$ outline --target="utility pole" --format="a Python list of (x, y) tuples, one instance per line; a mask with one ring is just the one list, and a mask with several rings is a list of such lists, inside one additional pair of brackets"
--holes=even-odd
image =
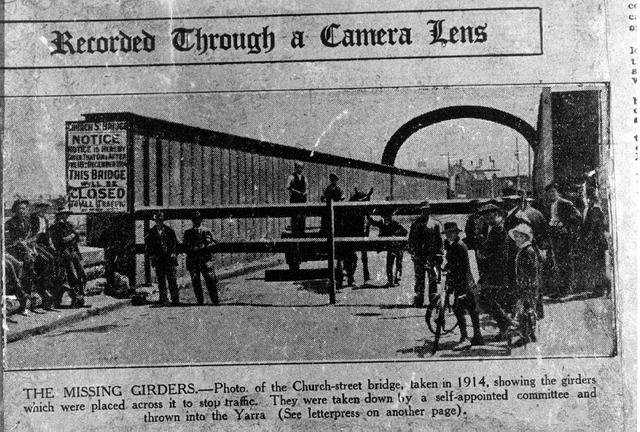
[(531, 147), (532, 146), (528, 145), (528, 172), (529, 184), (529, 188), (532, 192), (533, 190), (532, 174), (531, 167)]
[(447, 176), (449, 180), (447, 190), (447, 199), (449, 199), (454, 198), (450, 195), (452, 195), (453, 187), (455, 187), (455, 185), (454, 184), (452, 188), (451, 181), (452, 172), (451, 167), (451, 156), (455, 157), (457, 155), (453, 154), (451, 154), (448, 150), (446, 154), (441, 154), (438, 156), (442, 157), (446, 157), (447, 159)]
[(517, 165), (517, 175), (516, 188), (520, 190), (521, 185), (520, 184), (520, 165), (519, 154), (518, 137), (516, 137), (516, 150), (515, 154)]

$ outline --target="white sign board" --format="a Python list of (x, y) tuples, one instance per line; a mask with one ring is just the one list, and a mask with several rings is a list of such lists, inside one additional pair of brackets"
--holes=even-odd
[(127, 212), (128, 208), (127, 203), (128, 189), (127, 185), (128, 177), (128, 165), (127, 160), (128, 144), (128, 136), (125, 122), (67, 122), (66, 127), (66, 162), (68, 203), (72, 212), (79, 213)]

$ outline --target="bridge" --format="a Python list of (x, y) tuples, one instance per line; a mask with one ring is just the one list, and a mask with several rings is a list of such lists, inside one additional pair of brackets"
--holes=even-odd
[[(247, 263), (275, 254), (289, 253), (307, 247), (316, 248), (327, 255), (327, 271), (334, 291), (336, 284), (332, 255), (337, 247), (358, 250), (383, 250), (401, 239), (336, 238), (334, 231), (321, 238), (282, 238), (287, 228), (287, 219), (296, 214), (306, 214), (310, 226), (318, 225), (321, 217), (330, 218), (353, 205), (368, 211), (379, 211), (393, 206), (397, 214), (414, 215), (418, 213), (416, 204), (423, 199), (434, 201), (434, 211), (441, 214), (465, 214), (469, 212), (468, 201), (446, 200), (449, 178), (394, 167), (396, 156), (409, 137), (421, 130), (437, 123), (463, 118), (471, 118), (494, 122), (513, 129), (523, 136), (533, 151), (533, 191), (537, 196), (551, 181), (575, 185), (586, 171), (597, 170), (601, 185), (606, 185), (607, 175), (602, 167), (608, 156), (608, 131), (604, 125), (603, 101), (607, 99), (608, 89), (604, 86), (596, 90), (554, 91), (546, 87), (541, 89), (537, 125), (533, 125), (519, 116), (498, 108), (479, 105), (455, 105), (430, 111), (408, 120), (389, 137), (379, 164), (214, 131), (125, 112), (83, 114), (84, 120), (67, 122), (68, 190), (77, 213), (87, 213), (88, 245), (107, 248), (118, 243), (133, 243), (134, 252), (125, 267), (131, 281), (149, 283), (153, 281), (151, 268), (142, 248), (144, 237), (149, 232), (151, 215), (154, 210), (163, 209), (175, 231), (180, 234), (186, 230), (190, 213), (198, 209), (216, 238), (220, 240), (215, 259), (216, 266)], [(76, 151), (88, 133), (116, 136), (121, 146), (104, 147), (107, 160), (125, 170), (119, 177), (102, 183), (79, 180), (82, 164), (76, 165), (69, 149)], [(347, 195), (358, 184), (362, 190), (374, 185), (377, 201), (365, 204), (337, 203), (332, 207), (318, 203), (330, 172), (338, 174)], [(305, 162), (305, 173), (310, 187), (308, 204), (289, 204), (285, 183), (295, 161)], [(89, 195), (92, 189), (111, 198), (100, 202)], [(179, 271), (184, 272), (184, 261), (181, 257)]]

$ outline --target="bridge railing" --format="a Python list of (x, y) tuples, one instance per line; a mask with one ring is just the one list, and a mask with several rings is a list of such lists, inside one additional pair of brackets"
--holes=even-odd
[[(328, 264), (329, 291), (330, 303), (335, 304), (336, 285), (341, 282), (336, 280), (336, 247), (341, 251), (380, 251), (405, 247), (407, 239), (402, 237), (371, 238), (365, 237), (336, 237), (336, 217), (353, 212), (357, 214), (379, 214), (390, 211), (403, 216), (420, 214), (420, 201), (329, 202), (325, 204), (317, 203), (264, 205), (197, 206), (181, 207), (148, 207), (137, 209), (134, 214), (135, 220), (150, 221), (156, 211), (162, 211), (166, 220), (189, 220), (195, 211), (199, 211), (203, 219), (252, 218), (266, 218), (291, 217), (296, 215), (319, 216), (328, 219), (324, 229), (314, 238), (292, 238), (218, 242), (213, 253), (294, 253), (302, 248), (311, 248), (326, 255)], [(469, 200), (456, 200), (430, 201), (432, 214), (466, 214), (471, 212)], [(136, 254), (145, 254), (145, 244), (136, 244)], [(146, 278), (150, 276), (149, 263), (145, 255)], [(181, 244), (178, 252), (185, 252)]]

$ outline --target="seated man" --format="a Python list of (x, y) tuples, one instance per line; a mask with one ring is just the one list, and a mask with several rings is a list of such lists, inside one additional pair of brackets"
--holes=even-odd
[(56, 214), (56, 219), (49, 229), (49, 235), (55, 251), (56, 257), (61, 269), (62, 289), (56, 293), (54, 301), (55, 306), (59, 306), (65, 291), (68, 291), (72, 301), (70, 307), (83, 307), (85, 304), (85, 298), (84, 288), (86, 281), (86, 275), (82, 264), (81, 257), (78, 245), (79, 236), (72, 224), (68, 221), (71, 211), (66, 208), (61, 208)]

